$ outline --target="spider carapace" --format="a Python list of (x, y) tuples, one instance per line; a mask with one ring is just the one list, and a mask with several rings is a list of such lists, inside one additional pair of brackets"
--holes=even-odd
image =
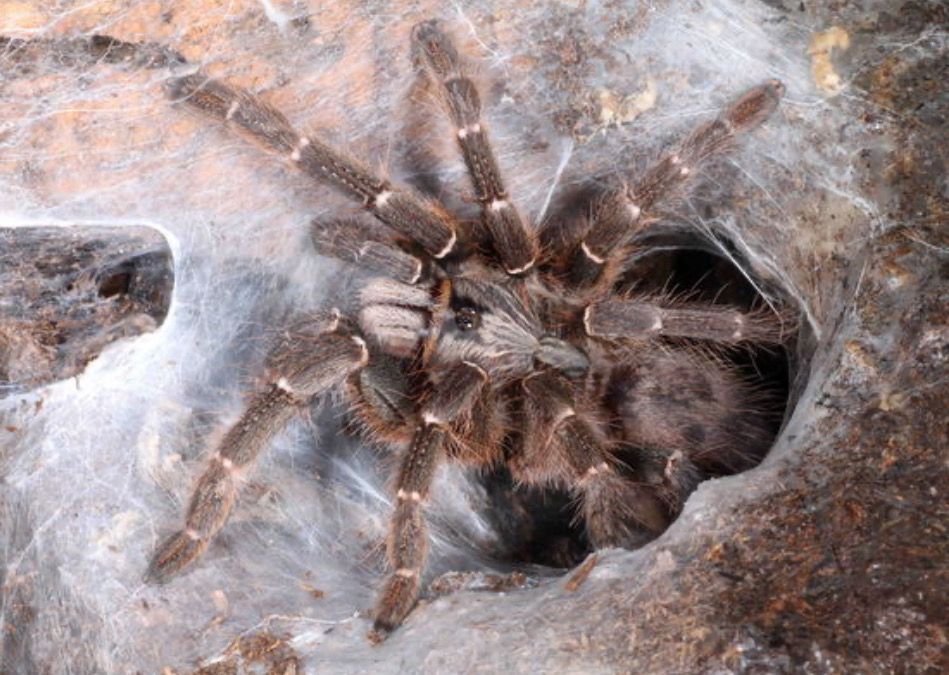
[(618, 283), (630, 267), (633, 250), (666, 203), (684, 194), (707, 159), (728, 149), (737, 137), (761, 124), (777, 106), (783, 86), (772, 80), (752, 88), (658, 159), (642, 176), (600, 194), (582, 225), (542, 239), (524, 219), (506, 190), (482, 120), (479, 94), (449, 36), (431, 20), (414, 27), (412, 55), (444, 103), (482, 211), (477, 223), (459, 220), (437, 201), (375, 175), (365, 164), (315, 138), (297, 133), (283, 115), (254, 96), (195, 73), (170, 82), (171, 96), (244, 134), (310, 176), (361, 201), (376, 220), (345, 219), (313, 224), (313, 237), (320, 251), (371, 271), (352, 318), (335, 312), (297, 324), (269, 358), (270, 385), (251, 397), (245, 411), (216, 448), (193, 493), (183, 527), (158, 546), (147, 576), (162, 582), (194, 561), (225, 523), (238, 491), (237, 476), (304, 404), (333, 388), (342, 390), (366, 439), (390, 446), (399, 458), (387, 551), (390, 568), (377, 601), (370, 638), (377, 642), (402, 623), (418, 599), (427, 555), (426, 503), (439, 462), (456, 460), (482, 469), (504, 465), (519, 484), (565, 488), (576, 496), (577, 513), (593, 546), (638, 547), (659, 535), (677, 515), (686, 497), (704, 477), (746, 468), (766, 452), (772, 432), (755, 390), (721, 354), (729, 346), (781, 344), (789, 336), (776, 315), (666, 296), (637, 294)]

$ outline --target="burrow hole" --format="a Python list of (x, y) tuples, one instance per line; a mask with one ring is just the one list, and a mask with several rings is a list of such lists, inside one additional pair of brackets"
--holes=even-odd
[(106, 299), (127, 300), (139, 306), (159, 323), (164, 320), (169, 307), (174, 283), (174, 275), (170, 251), (163, 249), (138, 254), (117, 262), (100, 271), (97, 276), (96, 291), (98, 297)]
[[(584, 532), (582, 523), (576, 517), (576, 500), (565, 490), (529, 488), (515, 485), (506, 469), (502, 468), (485, 476), (484, 483), (489, 499), (488, 517), (500, 535), (500, 550), (493, 552), (499, 561), (517, 566), (572, 567), (581, 562), (593, 549)], [(764, 300), (738, 268), (728, 259), (710, 251), (696, 239), (690, 245), (677, 242), (675, 247), (657, 246), (655, 252), (641, 258), (621, 284), (648, 293), (687, 294), (694, 300), (748, 310), (764, 306)], [(754, 349), (745, 347), (728, 350), (726, 356), (755, 387), (767, 392), (769, 406), (767, 416), (772, 438), (753, 464), (757, 465), (767, 455), (789, 411), (789, 396), (795, 346), (793, 342), (782, 348)]]

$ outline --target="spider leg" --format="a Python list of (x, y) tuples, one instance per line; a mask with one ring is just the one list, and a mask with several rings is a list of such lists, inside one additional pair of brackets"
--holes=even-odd
[(461, 362), (448, 371), (423, 405), (420, 415), (422, 422), (417, 428), (408, 450), (402, 459), (397, 481), (396, 506), (391, 520), (387, 551), (387, 557), (392, 570), (385, 582), (376, 604), (374, 624), (368, 638), (374, 643), (381, 642), (393, 630), (400, 625), (415, 603), (420, 589), (420, 577), (428, 554), (428, 534), (422, 507), (429, 494), (435, 470), (443, 455), (443, 446), (449, 433), (448, 425), (475, 405), (487, 380), (486, 372), (476, 365), (468, 362)]
[(678, 516), (687, 498), (708, 475), (699, 468), (686, 453), (680, 450), (631, 446), (623, 446), (623, 458), (627, 465), (652, 488), (663, 503), (671, 519)]
[(730, 345), (748, 342), (760, 344), (781, 344), (791, 331), (784, 328), (773, 314), (766, 312), (744, 312), (724, 307), (720, 309), (703, 309), (696, 307), (666, 307), (640, 300), (609, 300), (590, 304), (586, 308), (582, 319), (587, 336), (612, 340), (632, 340), (639, 341), (660, 337), (686, 338), (710, 341), (726, 345)]
[(348, 379), (348, 398), (351, 402), (351, 419), (361, 436), (371, 442), (388, 450), (401, 449), (411, 441), (416, 407), (411, 394), (410, 376), (403, 360), (388, 355), (383, 352), (373, 356), (372, 362), (355, 376)]
[(414, 26), (412, 38), (422, 66), (432, 80), (441, 86), (442, 99), (456, 129), (456, 138), (481, 206), (482, 219), (505, 269), (511, 275), (521, 274), (531, 269), (535, 263), (537, 255), (537, 243), (535, 234), (529, 230), (507, 194), (494, 153), (488, 140), (486, 127), (481, 118), (481, 102), (476, 86), (466, 74), (460, 57), (448, 35), (439, 29), (435, 21), (427, 21)]
[(424, 268), (424, 262), (394, 245), (374, 240), (374, 232), (358, 221), (347, 219), (324, 223), (320, 221), (313, 221), (311, 228), (313, 242), (320, 253), (354, 264), (368, 271), (409, 284), (414, 284), (421, 278)]
[(525, 456), (515, 465), (515, 477), (530, 483), (562, 481), (578, 493), (581, 500), (580, 512), (592, 543), (597, 547), (614, 546), (636, 547), (644, 544), (662, 532), (670, 521), (667, 509), (652, 486), (635, 482), (619, 473), (618, 468), (590, 423), (577, 411), (567, 380), (551, 371), (542, 371), (524, 380), (526, 428)]
[(225, 523), (235, 500), (238, 486), (238, 473), (252, 463), (267, 444), (290, 420), (301, 405), (317, 395), (339, 384), (368, 361), (368, 352), (362, 338), (337, 332), (333, 330), (315, 335), (297, 335), (290, 349), (274, 355), (276, 375), (267, 389), (253, 397), (240, 418), (224, 437), (196, 485), (185, 518), (184, 528), (173, 534), (156, 549), (146, 574), (146, 581), (163, 582), (186, 567), (204, 552), (213, 537)]
[(676, 196), (688, 185), (697, 168), (708, 159), (728, 149), (736, 137), (757, 127), (774, 112), (784, 91), (784, 85), (776, 80), (769, 80), (747, 91), (735, 101), (717, 118), (698, 127), (673, 151), (663, 157), (633, 186), (627, 186), (606, 195), (595, 208), (590, 228), (569, 256), (569, 274), (571, 282), (578, 287), (609, 287), (622, 270), (622, 259), (626, 257), (628, 244), (635, 235), (656, 220), (656, 207)]
[(375, 175), (361, 162), (335, 149), (318, 139), (302, 135), (294, 129), (284, 115), (246, 92), (226, 85), (200, 74), (194, 74), (169, 81), (169, 90), (173, 99), (180, 100), (210, 116), (234, 126), (271, 150), (285, 156), (305, 173), (363, 202), (373, 215), (401, 235), (417, 242), (435, 258), (443, 258), (455, 248), (457, 226), (452, 216), (434, 201), (410, 191), (394, 187), (387, 181)]

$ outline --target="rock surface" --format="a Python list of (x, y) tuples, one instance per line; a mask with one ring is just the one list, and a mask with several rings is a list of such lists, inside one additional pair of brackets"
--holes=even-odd
[(116, 340), (154, 330), (162, 322), (170, 306), (173, 284), (172, 257), (165, 238), (154, 229), (134, 226), (118, 228), (73, 225), (57, 227), (0, 228), (0, 396), (24, 390), (76, 375), (109, 344)]
[[(55, 41), (106, 33), (124, 41), (148, 43), (259, 93), (290, 117), (367, 157), (387, 157), (395, 176), (439, 193), (460, 210), (468, 207), (450, 133), (414, 82), (405, 47), (411, 24), (434, 15), (447, 20), (482, 68), (490, 119), (514, 197), (538, 220), (554, 184), (563, 196), (606, 176), (629, 172), (747, 83), (776, 75), (789, 86), (782, 110), (669, 221), (729, 240), (729, 251), (764, 289), (780, 288), (799, 305), (807, 335), (795, 360), (794, 409), (768, 459), (750, 472), (700, 485), (677, 522), (658, 540), (638, 551), (601, 551), (587, 576), (488, 584), (430, 596), (386, 643), (373, 649), (364, 639), (379, 562), (386, 501), (376, 459), (327, 431), (332, 415), (314, 412), (306, 433), (290, 431), (244, 489), (243, 506), (199, 570), (159, 590), (140, 584), (147, 553), (177, 517), (205, 447), (252, 387), (266, 330), (328, 299), (345, 303), (345, 282), (306, 248), (306, 223), (352, 207), (164, 101), (161, 84), (178, 60), (53, 60), (29, 69), (0, 49), (0, 206), (15, 218), (109, 218), (163, 224), (179, 240), (175, 307), (160, 331), (103, 351), (71, 389), (62, 383), (6, 400), (0, 408), (2, 643), (3, 672), (497, 672), (942, 672), (946, 671), (947, 467), (948, 247), (945, 210), (946, 10), (940, 3), (656, 2), (550, 4), (477, 2), (456, 5), (355, 2), (328, 7), (313, 3), (98, 2), (65, 11), (0, 0), (0, 33)], [(450, 474), (434, 508), (433, 579), (450, 570), (496, 571), (478, 544), (480, 522), (459, 504), (469, 483)]]

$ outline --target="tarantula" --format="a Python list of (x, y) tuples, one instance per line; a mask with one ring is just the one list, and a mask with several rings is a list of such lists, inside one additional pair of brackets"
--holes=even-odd
[(784, 88), (771, 80), (744, 93), (717, 118), (702, 125), (634, 182), (604, 193), (593, 203), (584, 227), (543, 249), (537, 232), (526, 223), (507, 192), (480, 116), (479, 94), (450, 38), (431, 20), (413, 28), (413, 53), (422, 73), (438, 91), (448, 113), (481, 210), (480, 221), (462, 221), (432, 199), (378, 177), (361, 162), (319, 140), (296, 132), (281, 113), (245, 92), (195, 73), (170, 81), (171, 96), (244, 133), (312, 177), (358, 199), (388, 230), (355, 220), (314, 225), (314, 238), (322, 252), (354, 263), (377, 275), (360, 289), (358, 314), (353, 320), (336, 313), (301, 324), (270, 359), (271, 385), (252, 397), (244, 413), (219, 444), (194, 490), (182, 528), (157, 547), (147, 575), (162, 582), (197, 559), (227, 519), (237, 492), (237, 472), (250, 463), (302, 405), (331, 389), (341, 388), (364, 435), (400, 453), (387, 553), (391, 568), (378, 597), (370, 638), (376, 643), (401, 624), (417, 600), (428, 547), (424, 508), (438, 464), (448, 458), (477, 467), (506, 466), (519, 484), (564, 487), (577, 496), (578, 512), (593, 546), (640, 547), (665, 529), (699, 481), (724, 469), (739, 470), (765, 450), (771, 434), (750, 386), (708, 346), (778, 344), (784, 336), (774, 315), (617, 290), (639, 235), (657, 220), (658, 207), (682, 192), (704, 160), (726, 150), (736, 136), (759, 125), (775, 110)]

